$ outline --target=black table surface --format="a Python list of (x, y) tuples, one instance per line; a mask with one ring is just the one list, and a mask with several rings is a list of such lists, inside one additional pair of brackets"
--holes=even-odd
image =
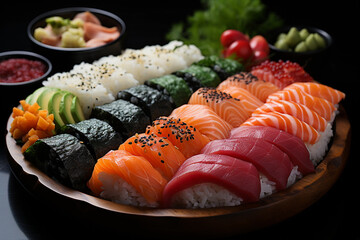
[[(284, 19), (286, 24), (315, 26), (327, 31), (334, 37), (334, 44), (329, 58), (323, 60), (322, 64), (311, 74), (319, 81), (336, 88), (346, 93), (346, 99), (343, 103), (351, 122), (352, 132), (351, 150), (347, 164), (339, 179), (330, 190), (317, 202), (302, 212), (280, 223), (266, 228), (240, 235), (230, 237), (227, 239), (258, 239), (266, 237), (276, 237), (280, 239), (360, 239), (360, 222), (358, 217), (360, 206), (357, 195), (359, 188), (357, 183), (359, 156), (356, 149), (360, 144), (357, 136), (358, 128), (355, 115), (359, 102), (359, 95), (356, 90), (359, 82), (359, 45), (358, 41), (359, 7), (359, 1), (344, 0), (340, 2), (312, 1), (264, 1), (268, 8), (276, 12)], [(95, 2), (87, 1), (63, 1), (50, 5), (46, 2), (35, 3), (29, 1), (25, 3), (10, 3), (0, 5), (0, 52), (15, 50), (31, 50), (31, 45), (26, 36), (27, 23), (36, 16), (46, 11), (58, 8), (76, 6), (94, 7), (110, 11), (123, 18), (127, 25), (127, 39), (124, 47), (141, 48), (146, 45), (165, 44), (165, 34), (173, 23), (185, 20), (187, 15), (191, 14), (202, 5), (197, 1), (182, 1), (178, 3), (159, 1), (111, 1), (115, 4), (102, 1)], [(99, 229), (91, 223), (91, 219), (81, 222), (76, 218), (70, 217), (68, 212), (56, 208), (49, 202), (37, 198), (23, 188), (11, 171), (8, 162), (7, 148), (5, 142), (6, 122), (16, 102), (1, 102), (1, 110), (0, 169), (0, 239), (60, 239), (81, 237), (82, 239), (100, 237), (107, 232), (109, 238), (119, 238), (125, 236), (113, 236), (108, 229)], [(160, 234), (147, 237), (151, 238), (165, 237)], [(18, 96), (20, 100), (27, 96)]]

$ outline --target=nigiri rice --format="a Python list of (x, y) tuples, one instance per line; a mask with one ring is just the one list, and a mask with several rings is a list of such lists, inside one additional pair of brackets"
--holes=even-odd
[(182, 208), (207, 208), (229, 206), (235, 206), (240, 205), (243, 199), (237, 196), (231, 192), (224, 188), (216, 184), (212, 183), (202, 183), (193, 186), (189, 188), (183, 190), (175, 194), (173, 198), (172, 206)]
[(120, 177), (104, 172), (100, 172), (99, 175), (99, 179), (102, 183), (103, 187), (103, 191), (100, 193), (100, 197), (121, 204), (136, 206), (143, 207), (158, 207), (158, 203), (151, 203), (147, 202), (145, 198), (132, 186)]

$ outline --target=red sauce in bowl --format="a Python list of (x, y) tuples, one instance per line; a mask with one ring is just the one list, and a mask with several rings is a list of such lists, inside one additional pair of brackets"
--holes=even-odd
[(41, 77), (46, 72), (46, 68), (45, 64), (40, 61), (34, 60), (30, 60), (22, 58), (15, 58), (6, 60), (0, 62), (0, 82), (9, 83), (13, 83), (24, 82)]

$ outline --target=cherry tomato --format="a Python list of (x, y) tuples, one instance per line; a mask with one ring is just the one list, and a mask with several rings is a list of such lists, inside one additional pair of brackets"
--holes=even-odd
[(245, 61), (251, 57), (253, 53), (253, 52), (248, 41), (244, 40), (237, 40), (231, 44), (225, 53), (225, 57), (228, 57), (234, 54), (235, 54), (237, 59), (241, 59), (244, 61)]
[(265, 60), (268, 56), (268, 54), (266, 52), (262, 51), (258, 50), (260, 51), (254, 51), (254, 56), (253, 60), (256, 61), (260, 61)]
[(262, 51), (266, 53), (267, 54), (269, 54), (269, 48), (268, 44), (266, 40), (263, 36), (259, 35), (255, 35), (250, 41), (250, 46), (253, 51)]
[(249, 41), (249, 40), (248, 36), (244, 34), (237, 30), (229, 29), (230, 30), (225, 30), (221, 35), (220, 40), (222, 45), (226, 48), (230, 46), (234, 41), (239, 40), (244, 40)]

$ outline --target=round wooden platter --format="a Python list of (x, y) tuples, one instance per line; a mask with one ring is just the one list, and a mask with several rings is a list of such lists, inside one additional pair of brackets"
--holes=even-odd
[[(350, 148), (350, 124), (344, 108), (340, 106), (340, 114), (336, 117), (335, 124), (336, 128), (331, 146), (326, 157), (316, 168), (316, 172), (306, 176), (284, 191), (278, 192), (255, 203), (246, 204), (236, 207), (227, 207), (207, 209), (155, 209), (134, 207), (118, 204), (92, 196), (88, 194), (71, 189), (62, 185), (50, 178), (24, 159), (19, 147), (9, 133), (6, 136), (6, 143), (10, 156), (9, 163), (15, 175), (25, 188), (37, 197), (50, 201), (58, 207), (67, 210), (75, 215), (89, 219), (94, 222), (109, 229), (123, 233), (142, 235), (161, 233), (166, 237), (168, 233), (174, 234), (178, 237), (187, 236), (227, 236), (247, 232), (277, 223), (290, 217), (300, 212), (315, 202), (327, 192), (340, 176), (348, 157)], [(12, 120), (11, 116), (8, 122), (7, 129), (9, 129)]]

